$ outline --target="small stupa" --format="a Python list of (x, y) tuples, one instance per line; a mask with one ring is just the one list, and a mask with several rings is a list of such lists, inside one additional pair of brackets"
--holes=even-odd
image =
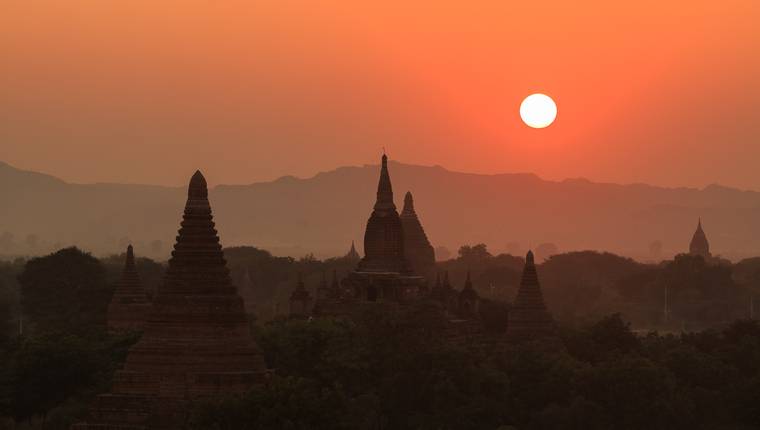
[(147, 293), (141, 282), (138, 274), (132, 245), (127, 246), (125, 262), (120, 280), (115, 284), (114, 293), (107, 312), (108, 327), (111, 332), (126, 331), (139, 331), (143, 329), (150, 305)]

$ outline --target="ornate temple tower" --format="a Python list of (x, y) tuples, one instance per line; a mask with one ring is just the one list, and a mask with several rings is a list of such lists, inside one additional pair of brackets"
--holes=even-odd
[(198, 170), (191, 179), (182, 222), (163, 283), (156, 293), (141, 339), (130, 349), (123, 369), (115, 374), (112, 393), (99, 396), (88, 423), (75, 425), (73, 429), (148, 428), (179, 428), (184, 417), (186, 402), (196, 398), (247, 392), (251, 387), (264, 382), (266, 369), (262, 353), (253, 339), (245, 312), (243, 301), (232, 284), (212, 215), (205, 178)]
[(367, 223), (364, 240), (364, 258), (359, 262), (358, 271), (367, 272), (379, 272), (410, 273), (410, 268), (404, 256), (404, 240), (402, 224), (393, 201), (393, 193), (387, 165), (387, 156), (383, 153), (376, 200), (372, 213)]
[(526, 256), (526, 262), (517, 296), (512, 307), (509, 312), (506, 336), (509, 341), (517, 341), (549, 335), (554, 332), (554, 322), (544, 303), (536, 270), (533, 253), (529, 251)]
[(470, 271), (468, 270), (464, 287), (458, 296), (458, 312), (461, 317), (466, 318), (473, 318), (478, 316), (480, 299), (478, 293), (472, 286)]
[(709, 243), (703, 230), (701, 224), (701, 217), (698, 222), (697, 228), (692, 237), (689, 248), (689, 254), (702, 256), (705, 260), (709, 260), (712, 256), (709, 250)]
[(359, 262), (356, 269), (342, 281), (342, 290), (349, 293), (353, 300), (403, 302), (420, 297), (426, 286), (425, 278), (415, 275), (404, 256), (404, 234), (402, 224), (393, 201), (393, 193), (387, 163), (387, 156), (383, 154), (380, 175), (374, 208), (366, 226), (364, 242), (364, 256)]
[(113, 332), (120, 331), (138, 331), (143, 329), (150, 305), (146, 291), (140, 281), (136, 267), (132, 244), (127, 247), (125, 264), (123, 269), (122, 276), (115, 286), (114, 294), (108, 308), (107, 318), (109, 330)]
[[(308, 290), (306, 290), (304, 282), (303, 282), (301, 273), (299, 271), (296, 289), (291, 293), (290, 300), (290, 317), (305, 317), (311, 314), (311, 306), (313, 301), (311, 295)], [(324, 279), (324, 272), (323, 274), (323, 281)]]
[(430, 272), (435, 265), (435, 261), (434, 248), (430, 243), (415, 211), (413, 199), (411, 192), (407, 192), (405, 196), (403, 209), (400, 217), (403, 229), (404, 247), (404, 255), (409, 262), (416, 273), (423, 274)]

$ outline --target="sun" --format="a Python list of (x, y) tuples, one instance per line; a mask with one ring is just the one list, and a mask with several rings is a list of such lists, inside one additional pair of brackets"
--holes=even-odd
[(544, 94), (536, 93), (525, 98), (521, 104), (520, 109), (520, 115), (524, 123), (530, 127), (539, 129), (547, 127), (553, 123), (557, 114), (557, 106), (552, 98)]

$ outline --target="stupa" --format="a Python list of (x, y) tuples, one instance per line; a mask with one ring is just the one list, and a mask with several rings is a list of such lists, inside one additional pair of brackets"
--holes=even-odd
[(264, 382), (267, 373), (262, 353), (253, 339), (246, 315), (243, 302), (232, 283), (213, 220), (205, 177), (198, 171), (191, 179), (182, 222), (163, 283), (156, 293), (141, 339), (130, 349), (123, 369), (116, 372), (111, 393), (99, 396), (87, 422), (75, 425), (73, 429), (171, 429), (181, 427), (188, 400), (247, 392), (253, 386)]
[(701, 222), (701, 218), (700, 218), (696, 229), (691, 240), (689, 248), (689, 254), (702, 256), (706, 261), (712, 258), (709, 248), (709, 243), (704, 232), (702, 228)]
[(465, 318), (477, 318), (479, 310), (480, 298), (472, 283), (470, 271), (468, 269), (464, 288), (459, 293), (457, 307), (459, 316)]
[(518, 293), (513, 305), (509, 311), (506, 335), (509, 341), (518, 341), (550, 335), (554, 332), (554, 322), (545, 305), (540, 287), (532, 251), (529, 251), (526, 256), (526, 261)]
[(125, 263), (120, 280), (116, 283), (113, 296), (107, 311), (107, 318), (109, 330), (113, 332), (124, 331), (139, 331), (143, 329), (150, 305), (147, 293), (140, 280), (136, 267), (133, 248), (130, 244), (127, 248)]
[(404, 247), (404, 255), (411, 265), (414, 271), (419, 274), (426, 274), (432, 271), (435, 266), (435, 261), (434, 248), (430, 243), (419, 219), (414, 207), (413, 197), (411, 192), (407, 192), (405, 196), (403, 209), (400, 215), (403, 229)]
[(356, 261), (360, 261), (361, 257), (356, 250), (354, 241), (352, 241), (351, 246), (349, 252), (343, 257), (349, 260)]

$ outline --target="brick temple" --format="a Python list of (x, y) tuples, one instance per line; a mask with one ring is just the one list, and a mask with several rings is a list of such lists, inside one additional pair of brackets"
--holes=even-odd
[(434, 248), (430, 243), (415, 210), (414, 205), (413, 197), (411, 192), (407, 192), (405, 196), (403, 209), (400, 215), (403, 230), (404, 248), (404, 254), (412, 268), (416, 273), (424, 275), (431, 273), (435, 267), (435, 261)]
[(383, 154), (381, 162), (381, 168), (376, 197), (376, 201), (366, 227), (364, 239), (364, 256), (359, 262), (356, 269), (347, 276), (342, 282), (344, 289), (353, 293), (353, 299), (361, 301), (381, 301), (404, 302), (418, 298), (426, 286), (425, 278), (415, 274), (412, 267), (405, 257), (404, 232), (401, 219), (394, 204), (392, 186), (388, 169), (387, 156)]
[(139, 331), (143, 329), (150, 305), (147, 293), (140, 280), (136, 267), (133, 249), (132, 245), (128, 245), (126, 254), (125, 263), (120, 280), (115, 284), (114, 293), (107, 312), (107, 319), (109, 331), (113, 332), (126, 331)]
[(516, 298), (509, 312), (506, 336), (509, 341), (519, 341), (551, 335), (554, 331), (554, 322), (545, 305), (539, 282), (532, 251), (529, 251), (526, 256), (526, 261), (521, 281)]
[(264, 382), (267, 372), (261, 351), (253, 339), (241, 297), (233, 286), (213, 220), (205, 178), (197, 171), (189, 183), (187, 201), (182, 222), (163, 283), (155, 295), (141, 339), (130, 349), (123, 369), (116, 373), (111, 393), (99, 396), (87, 422), (72, 426), (76, 430), (172, 429), (181, 427), (187, 400), (246, 392), (253, 386)]

